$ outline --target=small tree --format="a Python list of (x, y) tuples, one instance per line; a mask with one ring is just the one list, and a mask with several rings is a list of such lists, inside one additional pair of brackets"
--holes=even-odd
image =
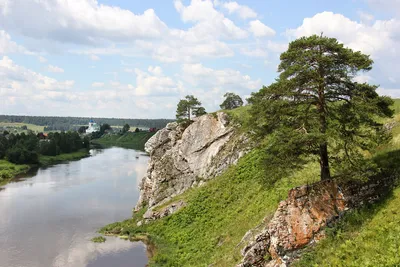
[[(279, 169), (303, 166), (304, 162), (314, 158), (318, 160), (320, 165), (320, 176), (322, 180), (331, 178), (331, 170), (330, 163), (334, 163), (342, 169), (354, 170), (353, 174), (360, 173), (362, 166), (368, 167), (361, 151), (374, 149), (384, 138), (382, 126), (376, 119), (380, 118), (391, 117), (393, 113), (389, 106), (394, 102), (388, 97), (379, 96), (376, 92), (377, 86), (357, 83), (354, 79), (358, 72), (371, 70), (373, 61), (368, 56), (345, 47), (335, 39), (315, 35), (310, 37), (303, 37), (290, 43), (288, 50), (280, 56), (281, 62), (278, 69), (280, 75), (276, 82), (252, 95), (250, 99), (253, 128), (260, 137), (268, 136), (267, 157), (266, 163), (268, 168), (275, 167)], [(362, 168), (363, 172), (370, 168)]]
[(86, 129), (88, 129), (88, 126), (80, 126), (78, 130), (78, 133), (82, 134), (86, 132)]
[(224, 95), (225, 99), (221, 105), (220, 106), (221, 109), (225, 109), (230, 110), (237, 108), (243, 105), (243, 101), (241, 97), (234, 93), (228, 92)]
[(196, 116), (200, 116), (206, 113), (204, 108), (202, 107), (201, 106), (201, 102), (196, 98), (192, 95), (187, 95), (184, 99), (180, 100), (177, 106), (176, 117), (179, 120), (186, 120), (190, 121), (191, 119), (191, 115)]
[(125, 124), (122, 129), (122, 133), (125, 133), (129, 131), (130, 127), (128, 124)]

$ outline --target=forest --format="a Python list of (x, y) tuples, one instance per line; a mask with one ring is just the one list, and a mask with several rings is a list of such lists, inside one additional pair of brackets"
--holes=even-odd
[(94, 119), (97, 124), (108, 124), (112, 126), (123, 126), (126, 124), (137, 127), (146, 128), (155, 128), (159, 129), (165, 127), (167, 123), (171, 122), (174, 120), (166, 119), (132, 119), (110, 118), (98, 118), (76, 117), (68, 117), (46, 116), (28, 116), (6, 115), (0, 115), (0, 122), (19, 123), (33, 124), (36, 125), (45, 126), (44, 131), (61, 131), (78, 130), (79, 127), (83, 125), (87, 125), (90, 119)]

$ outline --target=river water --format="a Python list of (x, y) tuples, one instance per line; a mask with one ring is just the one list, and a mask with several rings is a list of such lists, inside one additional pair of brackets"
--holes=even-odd
[(94, 243), (89, 240), (97, 235), (96, 231), (104, 225), (131, 217), (133, 207), (139, 198), (138, 183), (146, 172), (148, 157), (135, 150), (119, 148), (112, 148), (103, 150), (91, 150), (91, 157), (46, 168), (40, 168), (36, 173), (0, 188), (0, 267), (128, 267), (143, 267), (147, 264), (146, 247), (140, 242), (135, 243), (108, 236), (106, 243)]

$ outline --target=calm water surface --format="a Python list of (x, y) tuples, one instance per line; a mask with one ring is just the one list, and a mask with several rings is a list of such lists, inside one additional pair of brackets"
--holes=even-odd
[(141, 155), (139, 151), (119, 148), (112, 148), (103, 150), (91, 150), (92, 156), (81, 160), (39, 169), (33, 176), (9, 184), (0, 188), (0, 267), (106, 267), (144, 267), (147, 262), (145, 245), (108, 237), (105, 243), (98, 244), (90, 241), (92, 237), (97, 236), (96, 231), (106, 224), (129, 218), (139, 195), (138, 184), (146, 171), (148, 160), (147, 156)]

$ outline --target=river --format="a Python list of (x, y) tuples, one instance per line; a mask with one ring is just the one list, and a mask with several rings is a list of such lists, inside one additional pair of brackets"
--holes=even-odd
[(143, 243), (126, 241), (113, 237), (107, 237), (106, 243), (94, 243), (89, 240), (97, 235), (96, 231), (104, 225), (131, 217), (133, 208), (139, 197), (138, 183), (146, 172), (148, 157), (135, 150), (119, 148), (111, 148), (102, 150), (91, 150), (91, 157), (75, 161), (39, 169), (28, 177), (20, 179), (0, 188), (0, 267), (143, 267), (147, 262), (146, 249)]

